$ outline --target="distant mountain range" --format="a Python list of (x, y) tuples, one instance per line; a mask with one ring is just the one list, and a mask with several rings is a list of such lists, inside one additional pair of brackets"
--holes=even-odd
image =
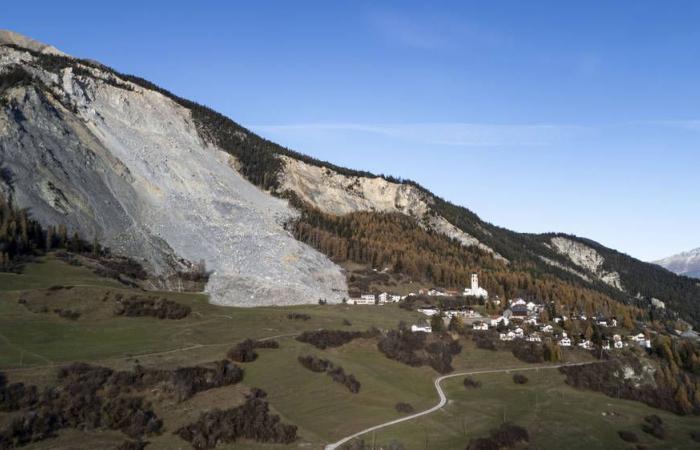
[(655, 263), (675, 273), (691, 277), (700, 278), (700, 248), (695, 249), (655, 261)]
[(571, 309), (631, 315), (642, 320), (653, 296), (663, 301), (670, 318), (680, 317), (700, 327), (700, 284), (581, 237), (559, 234), (522, 234), (485, 222), (467, 208), (447, 202), (415, 182), (341, 167), (295, 152), (256, 135), (225, 116), (132, 75), (123, 74), (93, 61), (69, 57), (50, 46), (10, 32), (0, 33), (0, 191), (43, 224), (64, 224), (90, 241), (94, 236), (116, 253), (140, 260), (159, 288), (174, 288), (170, 277), (200, 260), (213, 272), (206, 289), (213, 303), (236, 306), (314, 303), (321, 299), (337, 304), (349, 295), (348, 284), (354, 277), (341, 265), (347, 262), (401, 274), (437, 286), (463, 288), (472, 272), (479, 272), (490, 292), (505, 297), (520, 295), (567, 303)]

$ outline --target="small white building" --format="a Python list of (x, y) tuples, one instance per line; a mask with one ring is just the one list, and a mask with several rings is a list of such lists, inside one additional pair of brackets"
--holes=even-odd
[(432, 316), (438, 314), (438, 309), (434, 307), (430, 306), (425, 306), (427, 307), (422, 307), (417, 309), (417, 311), (428, 316)]
[(411, 326), (411, 331), (414, 332), (418, 332), (431, 333), (432, 329), (430, 325), (425, 324), (417, 325), (415, 325), (415, 324)]
[(616, 327), (618, 326), (618, 322), (616, 318), (612, 318), (610, 322), (610, 326), (612, 327)]
[(468, 297), (488, 298), (488, 293), (486, 290), (479, 286), (478, 278), (478, 274), (471, 274), (471, 288), (465, 288), (463, 292), (463, 296)]
[(347, 304), (358, 305), (375, 305), (376, 302), (373, 296), (364, 295), (359, 298), (350, 298), (347, 302)]
[(528, 336), (527, 336), (526, 340), (529, 342), (538, 342), (536, 343), (542, 342), (542, 340), (540, 336), (538, 334), (534, 333)]
[(544, 325), (541, 329), (542, 332), (547, 333), (552, 333), (554, 330), (552, 325), (546, 324), (548, 325)]
[(486, 331), (489, 329), (489, 325), (487, 323), (483, 322), (475, 322), (473, 325), (473, 329), (479, 331)]
[(530, 325), (536, 326), (538, 322), (536, 317), (529, 317), (523, 322)]
[(578, 344), (578, 346), (586, 350), (589, 350), (593, 349), (593, 343), (589, 340), (584, 340)]
[(565, 336), (560, 339), (559, 344), (562, 347), (570, 347), (571, 345), (571, 340), (567, 337)]
[(499, 339), (502, 341), (513, 341), (516, 337), (515, 333), (512, 331), (507, 332), (509, 333), (500, 333), (499, 335)]
[(504, 326), (508, 326), (509, 322), (509, 319), (503, 316), (497, 316), (499, 317), (494, 317), (490, 319), (490, 324), (492, 327), (496, 327), (500, 324), (498, 323), (503, 323)]
[(427, 295), (430, 296), (448, 296), (448, 294), (447, 293), (440, 290), (434, 289), (432, 289), (428, 291)]
[(378, 295), (378, 299), (380, 303), (385, 303), (388, 301), (389, 295), (387, 292), (383, 292)]
[(523, 338), (524, 336), (524, 332), (522, 328), (518, 327), (514, 330), (514, 332), (516, 337), (519, 338)]

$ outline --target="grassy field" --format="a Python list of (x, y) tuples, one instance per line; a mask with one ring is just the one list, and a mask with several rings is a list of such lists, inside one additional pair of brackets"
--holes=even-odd
[[(432, 382), (436, 375), (432, 369), (409, 367), (386, 358), (376, 350), (376, 341), (360, 339), (338, 348), (322, 351), (296, 341), (293, 335), (301, 331), (321, 328), (365, 330), (372, 325), (382, 329), (395, 327), (399, 320), (416, 321), (420, 316), (393, 306), (311, 306), (238, 309), (210, 305), (202, 294), (144, 293), (96, 276), (84, 268), (71, 266), (51, 257), (27, 266), (23, 275), (0, 274), (0, 368), (11, 380), (42, 384), (52, 382), (56, 366), (71, 361), (88, 361), (116, 368), (130, 368), (137, 363), (158, 368), (191, 365), (222, 359), (229, 348), (241, 339), (278, 336), (280, 350), (259, 350), (258, 360), (242, 365), (246, 372), (243, 384), (203, 392), (180, 404), (166, 398), (153, 398), (155, 410), (165, 423), (164, 434), (150, 439), (150, 448), (172, 449), (190, 447), (171, 431), (196, 419), (201, 412), (215, 407), (226, 408), (239, 404), (250, 386), (267, 390), (271, 407), (286, 421), (299, 426), (299, 443), (288, 446), (263, 445), (248, 442), (216, 447), (233, 449), (318, 448), (364, 428), (402, 416), (393, 409), (397, 402), (408, 402), (417, 410), (428, 408), (438, 401)], [(574, 448), (630, 448), (617, 437), (617, 430), (635, 430), (648, 448), (698, 448), (689, 439), (690, 430), (700, 428), (698, 419), (679, 417), (633, 403), (567, 387), (557, 369), (526, 373), (531, 381), (525, 386), (514, 385), (510, 374), (493, 374), (477, 376), (483, 385), (480, 389), (465, 390), (460, 376), (443, 382), (450, 401), (444, 409), (423, 418), (390, 427), (363, 438), (369, 443), (385, 444), (393, 440), (402, 442), (406, 449), (463, 449), (470, 438), (482, 436), (506, 419), (527, 427), (532, 436), (532, 447), (545, 449)], [(160, 295), (191, 306), (193, 313), (185, 319), (176, 321), (114, 316), (112, 311), (115, 295)], [(464, 350), (453, 362), (456, 372), (527, 366), (507, 353), (475, 349), (470, 342), (463, 342)], [(111, 448), (124, 439), (120, 433), (64, 431), (58, 438), (35, 444), (32, 448)], [(357, 377), (363, 388), (355, 395), (326, 375), (309, 372), (297, 362), (297, 356), (310, 353), (327, 358)], [(665, 420), (670, 438), (659, 442), (638, 429), (644, 416), (655, 412)], [(76, 321), (65, 319), (51, 312), (53, 307), (68, 308), (82, 313)], [(290, 311), (310, 314), (309, 321), (288, 320)], [(21, 297), (31, 306), (46, 306), (49, 312), (33, 312), (18, 301)], [(75, 287), (68, 289), (48, 289), (58, 285)], [(342, 325), (345, 318), (353, 325)]]

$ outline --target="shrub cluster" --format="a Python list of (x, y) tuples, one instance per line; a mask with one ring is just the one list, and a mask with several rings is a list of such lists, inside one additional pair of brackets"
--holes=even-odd
[(327, 348), (338, 347), (348, 343), (355, 339), (362, 338), (372, 338), (377, 336), (381, 333), (375, 327), (363, 332), (357, 331), (331, 330), (321, 330), (305, 331), (296, 338), (298, 341), (310, 344), (322, 350)]
[(517, 425), (508, 422), (503, 424), (497, 429), (490, 431), (490, 437), (473, 439), (467, 445), (466, 450), (494, 450), (506, 448), (510, 448), (520, 443), (529, 442), (529, 434), (526, 429)]
[(118, 298), (114, 310), (114, 314), (131, 317), (144, 316), (150, 316), (162, 319), (182, 319), (188, 316), (191, 311), (191, 307), (163, 298), (144, 297), (138, 296), (133, 296), (129, 298)]
[(700, 442), (700, 431), (694, 431), (690, 433), (691, 439), (696, 442)]
[(544, 351), (542, 345), (534, 342), (529, 342), (522, 340), (515, 340), (510, 343), (512, 354), (521, 361), (529, 363), (540, 363), (544, 362)]
[(293, 320), (298, 320), (307, 321), (312, 318), (311, 317), (310, 315), (303, 313), (289, 313), (287, 316), (288, 319)]
[(480, 388), (481, 386), (481, 382), (467, 376), (466, 378), (465, 376), (463, 383), (466, 389), (467, 388)]
[(662, 420), (659, 416), (655, 415), (651, 415), (644, 418), (644, 422), (641, 427), (644, 432), (653, 436), (658, 439), (663, 440), (666, 436), (666, 432)]
[(358, 393), (361, 386), (360, 382), (351, 374), (346, 374), (343, 368), (339, 366), (336, 366), (328, 360), (309, 355), (304, 356), (299, 356), (298, 360), (302, 366), (314, 372), (319, 373), (325, 372), (336, 382), (341, 384), (348, 388), (351, 393)]
[(234, 408), (223, 410), (216, 409), (202, 414), (197, 421), (178, 430), (174, 433), (188, 442), (196, 449), (210, 449), (216, 447), (218, 443), (231, 443), (243, 438), (261, 442), (290, 444), (297, 439), (297, 426), (282, 423), (279, 416), (270, 414), (265, 392), (254, 388), (243, 404)]
[(30, 407), (37, 403), (39, 399), (39, 393), (36, 386), (27, 386), (23, 383), (18, 383), (8, 384), (5, 375), (0, 371), (0, 411), (8, 412)]
[(513, 379), (514, 383), (519, 384), (525, 384), (528, 382), (528, 378), (525, 375), (517, 373), (513, 375)]
[(639, 439), (636, 433), (630, 431), (626, 431), (620, 430), (622, 431), (618, 431), (618, 434), (621, 439), (626, 442), (635, 443), (639, 441)]
[(133, 438), (159, 433), (162, 427), (162, 421), (158, 418), (144, 398), (116, 390), (102, 391), (115, 372), (110, 369), (77, 364), (59, 370), (59, 386), (46, 388), (41, 394), (37, 394), (37, 387), (25, 388), (16, 384), (7, 386), (3, 381), (3, 388), (13, 394), (3, 397), (3, 408), (23, 411), (15, 416), (0, 432), (0, 448), (11, 448), (42, 440), (55, 436), (60, 429), (69, 428), (89, 429), (104, 428), (119, 430)]
[(484, 333), (476, 333), (472, 334), (472, 339), (477, 347), (477, 348), (494, 351), (497, 350), (497, 345), (498, 339), (496, 333), (486, 332)]
[(237, 362), (251, 362), (258, 358), (255, 349), (262, 348), (275, 349), (279, 348), (279, 343), (273, 340), (255, 341), (247, 338), (228, 351), (227, 356), (230, 359)]
[(431, 342), (426, 345), (427, 333), (413, 333), (405, 323), (401, 322), (397, 330), (390, 330), (378, 343), (378, 349), (387, 357), (411, 366), (429, 365), (439, 373), (446, 373), (452, 371), (451, 363), (453, 356), (461, 352), (461, 346), (458, 341), (449, 339), (449, 341), (441, 340)]
[(329, 360), (321, 358), (316, 357), (312, 355), (306, 355), (304, 356), (299, 356), (298, 360), (302, 366), (314, 372), (321, 373), (326, 371), (333, 367), (333, 364)]
[(411, 404), (403, 402), (400, 402), (395, 405), (395, 410), (400, 413), (405, 414), (410, 414), (414, 412), (415, 410)]

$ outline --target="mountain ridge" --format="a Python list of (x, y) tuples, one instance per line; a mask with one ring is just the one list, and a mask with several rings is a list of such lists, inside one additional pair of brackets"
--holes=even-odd
[(695, 278), (700, 278), (700, 247), (694, 249), (676, 254), (653, 262), (654, 263), (680, 275), (683, 275)]
[[(27, 59), (15, 55), (15, 61), (0, 60), (6, 66), (26, 66), (33, 70), (40, 66), (44, 82), (50, 84), (57, 99), (69, 101), (83, 82), (91, 80), (100, 88), (110, 87), (127, 91), (135, 89), (159, 93), (188, 111), (190, 121), (205, 146), (213, 146), (232, 156), (231, 160), (220, 159), (220, 163), (227, 164), (264, 192), (283, 198), (288, 194), (300, 196), (313, 207), (326, 212), (344, 213), (361, 211), (398, 212), (410, 216), (428, 232), (440, 232), (466, 247), (475, 246), (497, 258), (535, 274), (545, 274), (575, 285), (585, 286), (602, 292), (623, 303), (643, 304), (639, 297), (660, 297), (675, 311), (696, 324), (700, 323), (700, 290), (697, 285), (649, 263), (645, 263), (586, 239), (559, 233), (532, 234), (515, 232), (483, 221), (469, 209), (448, 202), (413, 181), (344, 168), (305, 155), (276, 144), (250, 131), (226, 117), (206, 107), (180, 97), (141, 78), (123, 74), (94, 62), (22, 49), (30, 55)], [(342, 188), (339, 198), (328, 200), (328, 190), (317, 195), (311, 192), (320, 182), (333, 177)], [(598, 253), (596, 270), (583, 264), (575, 252), (585, 252), (591, 255)], [(573, 242), (574, 253), (563, 251), (551, 241), (557, 237)], [(300, 171), (315, 173), (304, 185)], [(666, 288), (674, 284), (681, 284), (682, 290)], [(3, 46), (21, 53), (15, 44)], [(84, 107), (89, 107), (93, 100), (86, 98)], [(68, 70), (73, 81), (65, 81)], [(6, 88), (0, 88), (0, 96), (6, 94)], [(96, 123), (100, 121), (99, 110), (95, 116)], [(373, 196), (377, 191), (381, 194), (379, 200)], [(66, 110), (77, 107), (67, 103)], [(272, 266), (277, 267), (279, 261), (271, 261)], [(376, 186), (368, 190), (363, 185)]]

